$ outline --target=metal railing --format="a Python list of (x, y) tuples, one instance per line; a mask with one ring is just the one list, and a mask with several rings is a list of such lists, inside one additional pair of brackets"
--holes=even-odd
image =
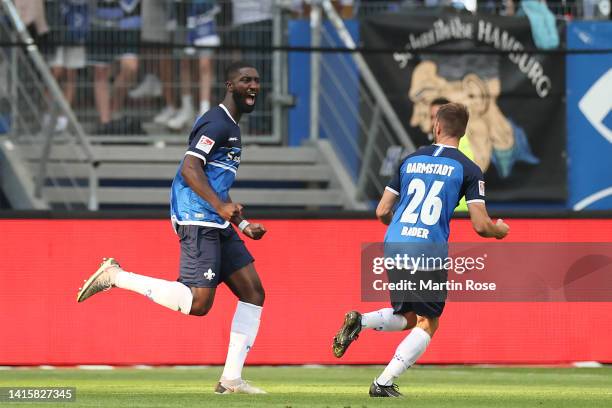
[[(315, 140), (322, 135), (329, 139), (356, 185), (356, 200), (365, 201), (370, 197), (379, 195), (386, 183), (386, 176), (381, 176), (378, 170), (384, 161), (387, 154), (387, 148), (400, 144), (409, 152), (415, 151), (413, 143), (363, 57), (359, 52), (347, 53), (328, 53), (311, 58), (312, 81), (311, 86), (311, 140)], [(316, 40), (320, 36), (320, 45), (313, 41), (313, 46), (338, 47), (354, 49), (356, 45), (343, 21), (336, 12), (330, 1), (324, 1), (319, 4), (314, 3), (312, 12), (315, 18), (311, 20), (312, 38)], [(325, 24), (317, 16), (317, 7), (322, 8), (329, 21)]]
[[(96, 162), (91, 146), (86, 135), (58, 85), (54, 79), (47, 64), (19, 16), (11, 0), (1, 0), (0, 19), (0, 40), (22, 43), (24, 47), (4, 47), (0, 49), (3, 64), (7, 65), (6, 76), (7, 90), (0, 95), (0, 105), (7, 106), (10, 125), (7, 135), (11, 142), (28, 161), (29, 173), (35, 175), (35, 188), (33, 194), (37, 199), (44, 198), (44, 189), (62, 186), (73, 186), (76, 191), (83, 192), (80, 200), (84, 208), (96, 210), (98, 206), (96, 193), (97, 189)], [(89, 165), (88, 189), (82, 189), (83, 180), (74, 179), (68, 164), (71, 160)], [(47, 165), (53, 155), (54, 150), (58, 148), (65, 152), (63, 158), (56, 160), (59, 168), (64, 168), (64, 172), (47, 173)], [(57, 121), (60, 116), (66, 120), (61, 131), (56, 131)], [(73, 205), (66, 200), (64, 208), (71, 209)]]

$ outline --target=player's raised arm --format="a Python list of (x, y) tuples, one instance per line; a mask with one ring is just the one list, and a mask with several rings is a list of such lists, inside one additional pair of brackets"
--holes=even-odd
[(388, 187), (384, 192), (382, 197), (376, 209), (376, 216), (383, 224), (388, 225), (390, 224), (393, 217), (393, 209), (398, 197), (395, 191), (391, 191)]
[(194, 155), (187, 154), (184, 159), (181, 170), (181, 174), (189, 187), (197, 194), (209, 203), (224, 220), (229, 220), (234, 216), (240, 214), (241, 208), (240, 204), (228, 203), (221, 201), (210, 185), (207, 177), (203, 169), (204, 161), (200, 158)]
[(376, 217), (385, 225), (389, 225), (393, 218), (394, 213), (393, 210), (397, 200), (400, 195), (399, 191), (401, 190), (399, 169), (385, 188), (383, 195), (376, 209)]
[(505, 237), (509, 231), (509, 226), (500, 219), (494, 224), (491, 220), (486, 209), (485, 198), (485, 185), (484, 176), (480, 168), (466, 158), (467, 162), (464, 165), (464, 180), (463, 185), (465, 189), (465, 196), (467, 205), (473, 228), (481, 237), (501, 239)]
[(467, 204), (473, 228), (480, 236), (487, 238), (503, 239), (509, 233), (509, 227), (502, 219), (498, 219), (496, 223), (493, 223), (488, 214), (484, 202), (472, 202)]

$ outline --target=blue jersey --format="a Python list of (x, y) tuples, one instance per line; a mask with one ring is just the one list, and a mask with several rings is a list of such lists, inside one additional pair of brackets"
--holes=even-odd
[(88, 34), (90, 21), (89, 0), (58, 0), (60, 1), (48, 2), (45, 5), (45, 10), (47, 14), (47, 20), (52, 29), (51, 34), (53, 40), (62, 43), (84, 43)]
[(141, 28), (141, 0), (98, 0), (95, 3), (96, 7), (94, 9), (92, 22), (94, 26), (102, 27), (105, 29), (110, 29), (135, 30)]
[(217, 33), (215, 19), (221, 8), (217, 5), (217, 0), (194, 0), (188, 10), (187, 23), (187, 43), (191, 45), (210, 46), (219, 45), (219, 39)]
[[(189, 136), (189, 147), (186, 154), (197, 157), (203, 161), (203, 170), (212, 189), (217, 195), (221, 201), (227, 201), (230, 189), (235, 179), (241, 156), (241, 142), (240, 129), (226, 108), (222, 104), (213, 108), (197, 119)], [(171, 202), (171, 216), (173, 224), (188, 225), (199, 225), (220, 228), (225, 228), (230, 224), (217, 214), (214, 208), (188, 186), (181, 174), (182, 161), (172, 183), (170, 202)]]
[(385, 189), (399, 196), (399, 202), (385, 236), (385, 243), (411, 243), (446, 244), (448, 240), (450, 219), (461, 197), (465, 196), (467, 203), (484, 202), (485, 193), (483, 175), (479, 167), (454, 147), (443, 145), (432, 145), (421, 148), (407, 157), (402, 163), (397, 173)]

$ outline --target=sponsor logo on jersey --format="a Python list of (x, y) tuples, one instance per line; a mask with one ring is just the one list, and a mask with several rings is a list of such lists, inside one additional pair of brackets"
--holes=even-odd
[(241, 159), (241, 157), (239, 153), (233, 151), (229, 151), (227, 154), (227, 159), (235, 162), (240, 163)]
[(485, 196), (485, 182), (481, 180), (479, 180), (478, 183), (479, 195), (484, 196)]
[(204, 135), (203, 134), (195, 147), (199, 150), (200, 150), (208, 154), (212, 149), (213, 145), (214, 146), (215, 142), (214, 140)]

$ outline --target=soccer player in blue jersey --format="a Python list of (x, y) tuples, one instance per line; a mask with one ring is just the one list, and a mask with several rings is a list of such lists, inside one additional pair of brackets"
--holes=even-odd
[[(435, 254), (429, 253), (424, 256), (438, 255), (440, 247), (445, 248), (448, 242), (450, 218), (460, 198), (465, 196), (473, 227), (480, 236), (501, 239), (507, 235), (509, 227), (500, 219), (494, 224), (487, 214), (484, 200), (485, 196), (483, 175), (479, 167), (458, 150), (459, 140), (465, 133), (469, 116), (466, 106), (455, 103), (441, 105), (437, 113), (434, 126), (435, 144), (421, 148), (404, 160), (395, 176), (386, 188), (376, 210), (377, 219), (389, 226), (385, 237), (385, 247), (403, 244), (407, 247), (417, 245), (419, 249), (430, 248)], [(371, 397), (398, 397), (402, 395), (394, 381), (423, 354), (436, 330), (445, 305), (446, 292), (441, 292), (434, 296), (425, 298), (417, 295), (399, 302), (392, 297), (392, 307), (362, 314), (356, 311), (348, 312), (341, 328), (333, 340), (333, 352), (336, 357), (341, 357), (363, 328), (385, 331), (412, 330), (397, 348), (393, 358), (385, 369), (371, 384), (369, 392)], [(440, 277), (446, 282), (446, 271), (426, 271)], [(420, 301), (405, 301), (411, 299)]]
[(226, 93), (223, 102), (197, 119), (189, 136), (189, 146), (173, 181), (171, 191), (171, 220), (180, 241), (180, 269), (178, 281), (167, 281), (124, 271), (114, 259), (105, 259), (98, 270), (88, 279), (78, 293), (77, 301), (81, 302), (102, 290), (118, 287), (139, 293), (161, 305), (182, 313), (200, 316), (206, 315), (212, 307), (217, 285), (224, 282), (239, 299), (232, 323), (227, 357), (222, 376), (215, 389), (215, 393), (265, 393), (262, 390), (242, 380), (242, 367), (257, 335), (264, 301), (264, 290), (253, 264), (254, 260), (231, 224), (236, 225), (248, 238), (260, 240), (266, 231), (263, 225), (248, 222), (242, 216), (242, 206), (231, 201), (229, 191), (235, 179), (241, 156), (241, 137), (238, 123), (243, 113), (252, 113), (260, 87), (260, 79), (257, 70), (247, 63), (239, 62), (230, 65), (225, 72)]

